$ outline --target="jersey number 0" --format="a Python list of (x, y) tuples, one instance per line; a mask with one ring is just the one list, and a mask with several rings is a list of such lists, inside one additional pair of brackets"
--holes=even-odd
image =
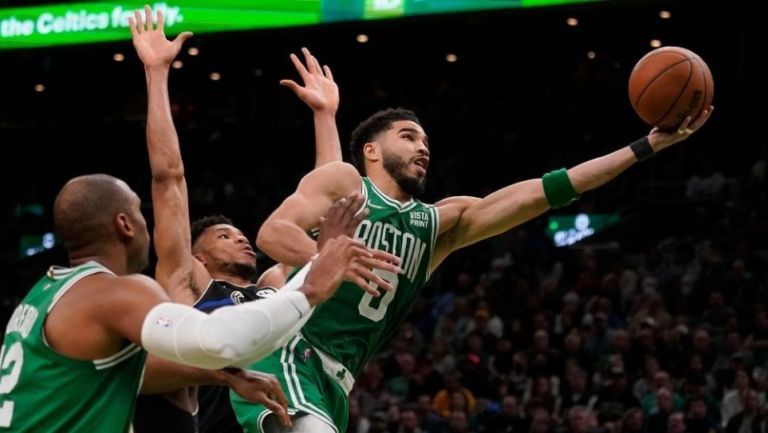
[[(394, 297), (398, 284), (399, 279), (397, 274), (385, 270), (374, 269), (373, 272), (392, 285), (394, 290), (386, 292), (382, 297), (374, 298), (371, 294), (366, 292), (359, 303), (358, 308), (360, 314), (372, 321), (377, 322), (383, 319), (386, 313), (388, 306)], [(372, 306), (375, 300), (380, 300), (377, 307)], [(373, 283), (371, 283), (376, 290), (379, 287)]]

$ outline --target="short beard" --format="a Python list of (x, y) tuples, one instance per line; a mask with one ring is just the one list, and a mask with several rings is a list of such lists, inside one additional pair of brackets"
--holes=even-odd
[(393, 153), (383, 152), (383, 167), (405, 193), (411, 196), (417, 197), (424, 193), (426, 180), (426, 176), (421, 178), (408, 176), (405, 171), (408, 163), (399, 156)]
[(255, 264), (243, 263), (229, 262), (231, 263), (222, 263), (221, 270), (227, 273), (253, 282), (257, 274), (257, 267)]

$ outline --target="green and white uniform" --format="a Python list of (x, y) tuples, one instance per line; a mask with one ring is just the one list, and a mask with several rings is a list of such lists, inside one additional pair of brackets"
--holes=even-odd
[[(386, 343), (406, 317), (419, 293), (429, 278), (429, 269), (438, 231), (438, 215), (435, 207), (415, 200), (402, 204), (386, 196), (367, 178), (362, 178), (363, 192), (370, 215), (359, 227), (355, 235), (369, 247), (392, 253), (401, 259), (402, 274), (375, 271), (383, 278), (391, 282), (395, 289), (375, 299), (353, 283), (343, 283), (331, 299), (317, 307), (300, 334), (291, 340), (280, 350), (252, 366), (252, 369), (277, 375), (290, 402), (291, 413), (300, 412), (312, 414), (335, 426), (338, 432), (346, 431), (348, 412), (347, 396), (352, 387), (354, 380), (368, 360)], [(260, 432), (262, 419), (269, 413), (266, 407), (247, 402), (231, 392), (233, 407), (246, 432)]]
[(15, 310), (7, 326), (0, 359), (0, 431), (26, 432), (119, 433), (128, 431), (145, 363), (146, 353), (138, 346), (130, 344), (108, 358), (92, 361), (75, 360), (55, 352), (45, 340), (43, 327), (49, 312), (70, 287), (83, 277), (98, 273), (112, 273), (107, 269), (94, 261), (74, 268), (53, 267), (40, 279)]

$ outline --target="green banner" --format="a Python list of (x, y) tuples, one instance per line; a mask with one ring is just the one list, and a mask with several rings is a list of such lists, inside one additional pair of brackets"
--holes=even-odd
[[(472, 11), (580, 3), (606, 0), (218, 0), (166, 0), (152, 4), (153, 10), (161, 10), (165, 14), (167, 34), (172, 35), (182, 31), (201, 33), (317, 24), (327, 22), (395, 18), (407, 16)], [(102, 1), (0, 9), (0, 49), (36, 47), (129, 39), (128, 20), (135, 10), (143, 7), (143, 2), (106, 2)]]
[[(129, 39), (128, 19), (136, 9), (142, 7), (143, 3), (116, 3), (100, 2), (7, 9), (0, 9), (0, 49), (9, 48), (34, 47)], [(219, 2), (208, 0), (170, 0), (152, 4), (153, 10), (161, 10), (164, 15), (168, 34), (190, 31), (199, 33), (315, 24), (321, 22), (321, 0), (286, 1), (282, 0), (228, 0)]]

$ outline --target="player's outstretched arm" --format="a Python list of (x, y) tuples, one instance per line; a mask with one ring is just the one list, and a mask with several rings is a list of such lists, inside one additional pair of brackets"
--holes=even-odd
[(316, 169), (306, 175), (300, 182), (295, 192), (290, 196), (272, 213), (259, 230), (256, 241), (258, 248), (277, 262), (292, 266), (304, 266), (317, 252), (316, 242), (308, 236), (308, 232), (320, 224), (320, 220), (326, 213), (334, 202), (353, 193), (361, 191), (362, 183), (359, 173), (353, 166), (340, 162), (332, 162)]
[(190, 288), (191, 275), (196, 262), (191, 254), (188, 196), (178, 138), (171, 113), (168, 88), (168, 77), (171, 64), (178, 54), (184, 41), (190, 37), (192, 33), (184, 32), (171, 42), (165, 37), (162, 11), (157, 11), (157, 24), (153, 25), (152, 10), (146, 5), (143, 16), (137, 11), (130, 22), (133, 45), (144, 66), (148, 93), (147, 144), (152, 176), (152, 197), (155, 227), (154, 232), (154, 243), (158, 258), (156, 273), (156, 278), (174, 300), (191, 304), (196, 297)]
[(432, 264), (433, 270), (453, 251), (506, 231), (543, 213), (551, 207), (558, 207), (566, 205), (574, 200), (581, 194), (605, 184), (634, 164), (641, 158), (649, 156), (685, 139), (704, 125), (712, 111), (712, 106), (692, 123), (690, 116), (679, 130), (667, 133), (654, 128), (647, 137), (611, 153), (580, 164), (568, 170), (553, 171), (542, 178), (519, 182), (499, 190), (481, 199), (466, 197), (453, 197), (437, 204), (441, 215), (440, 234)]
[(295, 54), (291, 54), (290, 58), (305, 85), (302, 86), (290, 79), (281, 79), (280, 84), (289, 88), (312, 109), (314, 117), (315, 139), (316, 152), (315, 169), (330, 162), (342, 160), (341, 146), (335, 118), (339, 103), (339, 89), (335, 82), (330, 68), (326, 65), (321, 66), (318, 60), (310, 52), (307, 48), (302, 48), (305, 64)]

